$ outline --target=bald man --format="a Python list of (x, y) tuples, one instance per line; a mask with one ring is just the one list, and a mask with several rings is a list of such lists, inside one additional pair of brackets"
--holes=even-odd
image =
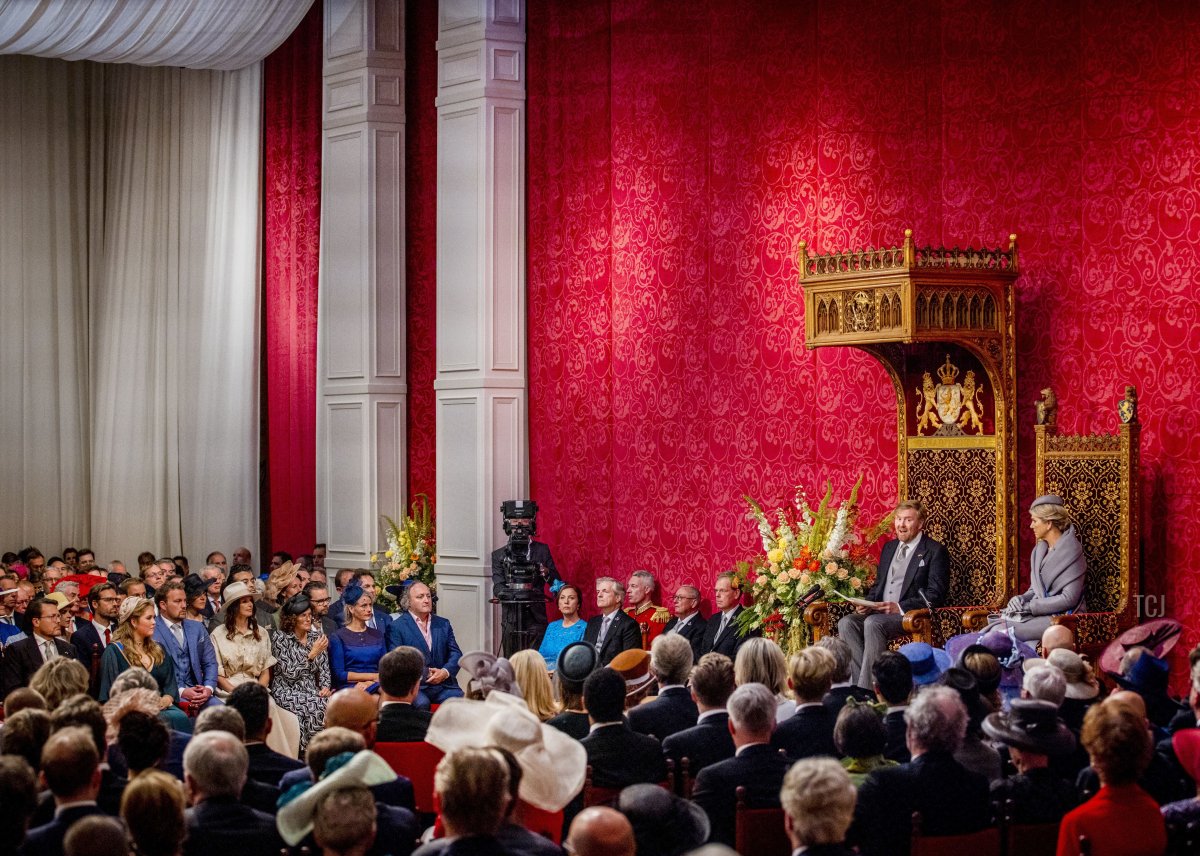
[(1043, 633), (1041, 640), (1042, 657), (1048, 657), (1051, 651), (1062, 648), (1076, 653), (1074, 634), (1071, 629), (1065, 625), (1051, 624)]
[(636, 847), (633, 829), (627, 818), (617, 810), (607, 807), (589, 807), (579, 813), (570, 825), (567, 850), (577, 856), (634, 856)]
[(363, 736), (367, 748), (373, 748), (376, 741), (376, 730), (378, 714), (378, 700), (376, 696), (367, 693), (355, 687), (338, 690), (328, 700), (324, 721), (325, 727), (344, 727)]

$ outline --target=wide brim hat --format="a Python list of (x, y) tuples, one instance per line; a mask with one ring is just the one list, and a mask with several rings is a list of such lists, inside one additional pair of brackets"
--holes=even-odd
[(1031, 658), (1024, 661), (1023, 670), (1027, 673), (1038, 666), (1047, 665), (1053, 666), (1062, 671), (1066, 679), (1066, 699), (1089, 700), (1096, 698), (1100, 691), (1099, 683), (1080, 655), (1067, 649), (1056, 649), (1046, 658)]
[(482, 651), (475, 651), (463, 655), (459, 661), (460, 670), (464, 671), (470, 675), (468, 686), (486, 696), (494, 690), (522, 698), (523, 692), (517, 683), (514, 669), (507, 659)]
[(79, 588), (79, 595), (80, 599), (85, 599), (93, 587), (106, 581), (105, 577), (96, 575), (89, 573), (81, 573), (66, 576), (59, 582), (73, 582), (77, 584)]
[(44, 595), (44, 599), (55, 603), (60, 610), (67, 607), (71, 604), (71, 599), (61, 592), (56, 591), (48, 595)]
[(1194, 780), (1200, 781), (1200, 727), (1190, 729), (1181, 729), (1172, 736), (1172, 747), (1177, 758), (1184, 771)]
[(1009, 710), (989, 714), (983, 721), (983, 729), (986, 735), (992, 739), (1025, 751), (1051, 756), (1067, 755), (1075, 749), (1076, 741), (1072, 731), (1058, 718), (1057, 707), (1052, 702), (1030, 699), (1013, 699)]
[(276, 816), (276, 823), (280, 835), (289, 846), (296, 846), (312, 831), (315, 813), (322, 799), (335, 790), (351, 787), (371, 787), (396, 780), (396, 775), (387, 762), (370, 750), (363, 750), (358, 752), (345, 764), (322, 778), (279, 809)]
[(482, 702), (455, 697), (443, 703), (433, 715), (424, 740), (447, 753), (460, 748), (498, 746), (507, 750), (515, 756), (523, 772), (518, 794), (522, 800), (544, 811), (555, 812), (562, 810), (583, 788), (587, 764), (587, 753), (581, 743), (558, 729), (540, 722), (520, 699), (503, 692), (492, 692)]
[(711, 830), (710, 822), (704, 810), (693, 802), (682, 798), (656, 784), (636, 784), (624, 788), (618, 797), (617, 808), (629, 821), (633, 828), (639, 851), (654, 853), (683, 853), (699, 847), (707, 840)]
[(952, 664), (951, 656), (945, 650), (936, 648), (926, 643), (920, 642), (912, 642), (899, 647), (899, 653), (909, 660), (912, 668), (914, 685), (924, 685), (934, 683)]
[(1099, 668), (1106, 673), (1113, 674), (1119, 673), (1122, 659), (1129, 649), (1135, 647), (1145, 647), (1154, 657), (1165, 658), (1178, 642), (1182, 632), (1182, 625), (1177, 621), (1170, 619), (1158, 619), (1131, 628), (1120, 635), (1106, 647), (1099, 660)]
[(1110, 675), (1122, 688), (1136, 692), (1148, 699), (1168, 697), (1169, 663), (1164, 659), (1146, 652), (1134, 662), (1127, 675), (1114, 674)]
[[(968, 633), (955, 636), (947, 642), (946, 649), (957, 664), (968, 649), (975, 644), (985, 648), (997, 658), (1001, 666), (1000, 687), (1011, 688), (1021, 687), (1022, 681), (1022, 663), (1027, 659), (1036, 657), (1036, 650), (1027, 643), (1015, 639), (1006, 632), (993, 629), (977, 633)], [(981, 691), (987, 693), (987, 688), (981, 687)]]
[(222, 596), (222, 602), (226, 605), (233, 603), (245, 597), (253, 597), (253, 594), (245, 582), (239, 581), (233, 583), (226, 588)]
[(555, 673), (560, 685), (569, 691), (581, 693), (585, 681), (597, 667), (598, 657), (595, 647), (592, 643), (581, 641), (566, 645), (560, 652), (556, 662)]
[(643, 689), (654, 678), (649, 669), (651, 655), (643, 649), (636, 648), (621, 652), (609, 663), (609, 667), (620, 674), (626, 684), (626, 696), (631, 695)]

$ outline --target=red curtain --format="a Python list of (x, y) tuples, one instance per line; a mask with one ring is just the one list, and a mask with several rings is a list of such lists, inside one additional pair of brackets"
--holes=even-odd
[(425, 492), (433, 501), (435, 493), (435, 399), (433, 385), (435, 379), (436, 285), (436, 162), (437, 2), (407, 3), (406, 38), (406, 161), (405, 184), (406, 212), (406, 278), (408, 425), (408, 489), (410, 498)]
[(322, 4), (318, 1), (289, 39), (264, 61), (264, 149), (263, 153), (265, 350), (264, 372), (267, 435), (269, 545), (271, 550), (286, 550), (295, 555), (310, 552), (315, 540), (315, 459), (317, 309), (320, 209), (322, 86)]
[(1200, 544), (1185, 524), (1200, 517), (1200, 412), (1188, 389), (1200, 370), (1200, 96), (1200, 79), (1189, 49), (1200, 42), (1200, 11), (1187, 4), (982, 3), (957, 0), (920, 4), (750, 2), (734, 0), (665, 4), (633, 0), (530, 1), (528, 45), (528, 243), (531, 478), (543, 532), (567, 577), (585, 583), (600, 572), (656, 569), (669, 590), (687, 580), (709, 587), (715, 573), (756, 550), (741, 494), (779, 503), (797, 482), (816, 489), (827, 476), (844, 492), (861, 471), (870, 514), (893, 502), (896, 484), (896, 417), (891, 382), (877, 362), (853, 349), (806, 350), (795, 257), (801, 238), (817, 251), (897, 244), (908, 227), (919, 242), (998, 246), (1018, 232), (1023, 272), (1017, 283), (1020, 508), (1032, 501), (1032, 403), (1046, 384), (1058, 391), (1061, 427), (1073, 432), (1116, 430), (1115, 402), (1125, 382), (1138, 385), (1143, 411), (1144, 560), (1148, 589), (1187, 626), (1187, 645), (1200, 641)]

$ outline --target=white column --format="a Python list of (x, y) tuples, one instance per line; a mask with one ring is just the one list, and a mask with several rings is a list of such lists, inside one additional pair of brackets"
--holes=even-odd
[(406, 467), (406, 392), (404, 246), (404, 0), (324, 0), (324, 85), (318, 361), (317, 484), (317, 538), (327, 543), (329, 567), (362, 567), (382, 540), (379, 516), (404, 514)]
[(528, 484), (527, 375), (525, 348), (524, 175), (525, 147), (525, 8), (523, 0), (441, 0), (439, 8), (437, 126), (437, 321), (436, 438), (440, 613), (450, 618), (464, 650), (477, 647), (494, 650), (494, 611), (490, 603), (490, 551), (504, 542), (498, 507), (504, 499), (527, 498)]

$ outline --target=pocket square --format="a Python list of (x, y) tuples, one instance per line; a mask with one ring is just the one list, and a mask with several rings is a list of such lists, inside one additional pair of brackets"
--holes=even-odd
[(918, 567), (922, 567), (925, 565), (925, 561), (923, 557), (919, 562)]

